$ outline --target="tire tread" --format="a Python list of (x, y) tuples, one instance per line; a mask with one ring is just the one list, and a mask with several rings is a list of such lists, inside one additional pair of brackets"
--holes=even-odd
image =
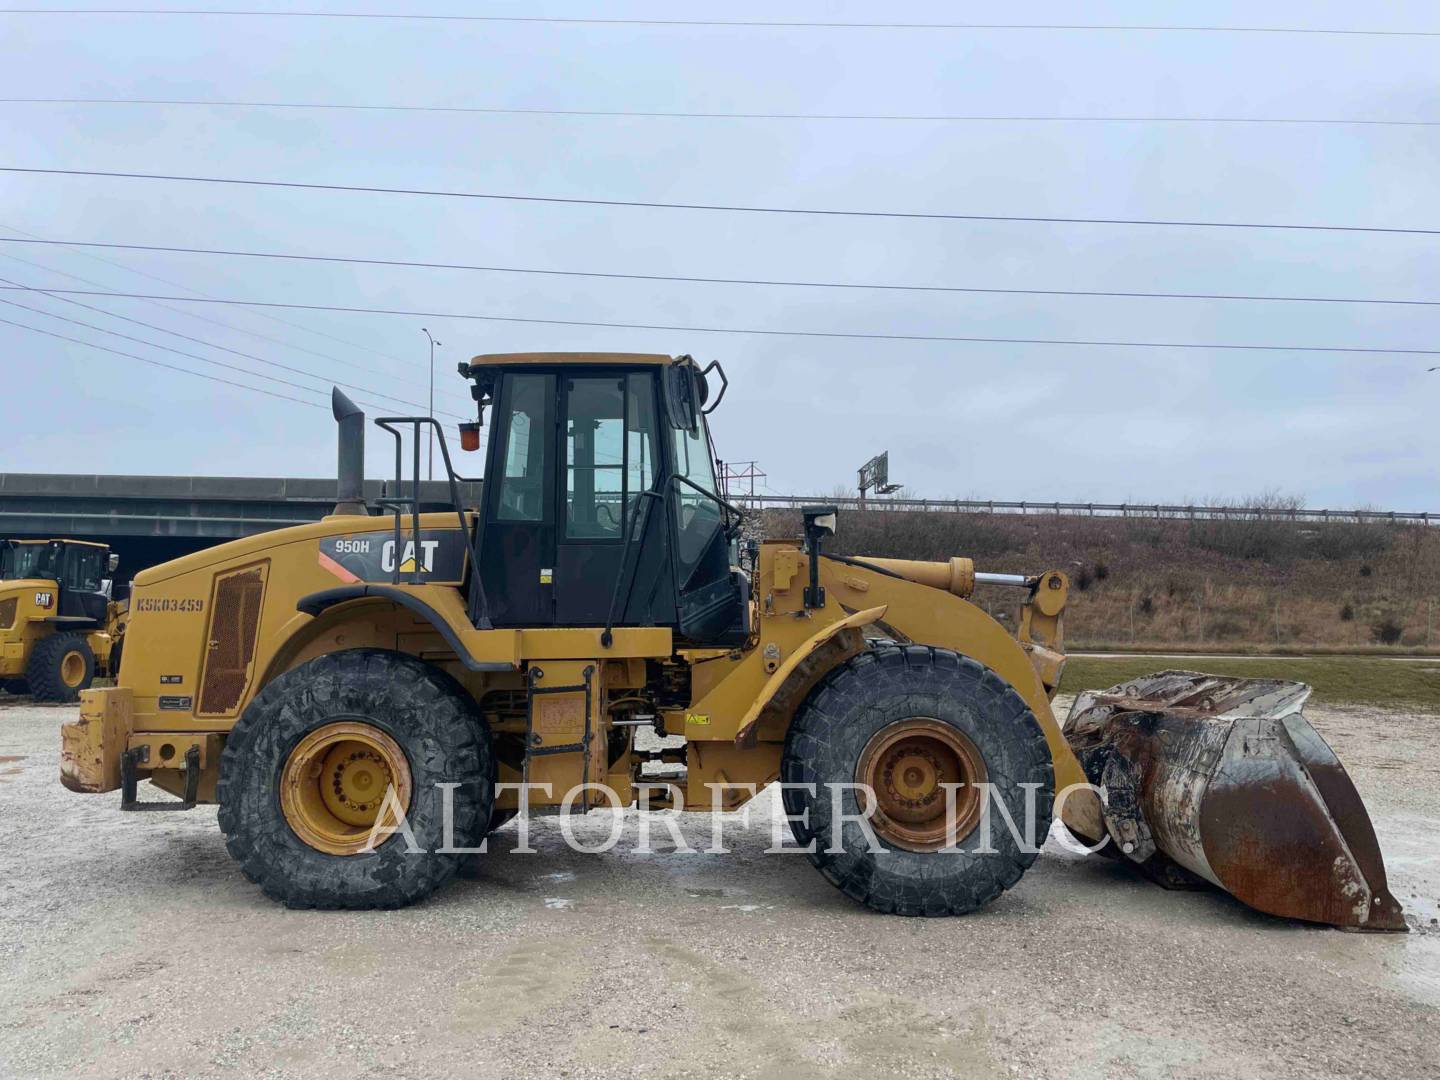
[(488, 821), (493, 800), (494, 766), (487, 726), (470, 696), (447, 673), (408, 654), (376, 649), (352, 649), (324, 655), (278, 677), (260, 691), (229, 734), (222, 755), (217, 795), (219, 824), (229, 852), (247, 878), (271, 898), (293, 908), (350, 909), (391, 909), (417, 902), (449, 881), (458, 869), (461, 856), (435, 853), (411, 856), (395, 851), (357, 873), (355, 860), (374, 859), (404, 839), (394, 835), (367, 855), (333, 856), (314, 851), (295, 838), (278, 807), (278, 767), (265, 743), (282, 735), (289, 746), (325, 720), (324, 709), (353, 716), (358, 710), (347, 702), (402, 709), (425, 730), (404, 733), (419, 796), (420, 775), (477, 781), (475, 799), (461, 798), (463, 787), (455, 791), (456, 845), (474, 847), (484, 833), (477, 823)]
[[(823, 784), (815, 763), (844, 736), (844, 727), (862, 717), (873, 720), (882, 706), (889, 717), (935, 713), (942, 697), (965, 695), (975, 700), (989, 727), (1004, 732), (1004, 761), (986, 761), (990, 782), (1000, 785), (1039, 782), (1036, 828), (1049, 826), (1053, 803), (1053, 765), (1043, 730), (1020, 695), (991, 669), (955, 651), (931, 646), (886, 644), (870, 649), (836, 666), (814, 688), (789, 725), (779, 776), (788, 784)], [(785, 811), (794, 818), (808, 809), (807, 823), (791, 820), (797, 846), (816, 845), (806, 856), (841, 892), (878, 911), (909, 916), (963, 915), (985, 906), (1019, 881), (1038, 854), (996, 841), (997, 853), (948, 865), (953, 872), (901, 877), (884, 872), (876, 855), (825, 852), (829, 840), (814, 813), (815, 800), (805, 792), (784, 790)], [(929, 853), (922, 858), (959, 859), (957, 855)]]

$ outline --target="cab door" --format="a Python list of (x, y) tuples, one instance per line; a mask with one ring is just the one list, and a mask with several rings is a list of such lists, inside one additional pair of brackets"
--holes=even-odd
[[(660, 475), (655, 378), (650, 371), (607, 371), (567, 373), (562, 377), (563, 422), (560, 431), (564, 481), (560, 488), (556, 535), (555, 596), (556, 622), (562, 625), (604, 625), (619, 583), (621, 607), (615, 612), (616, 623), (664, 624), (673, 620), (673, 602), (667, 611), (668, 593), (657, 603), (653, 588), (656, 569), (665, 566), (663, 510), (658, 500), (645, 497)], [(631, 537), (626, 568), (627, 537)]]
[(63, 543), (55, 546), (54, 556), (59, 595), (57, 613), (64, 617), (88, 619), (102, 624), (106, 616), (108, 601), (102, 590), (102, 584), (108, 552), (105, 548)]
[(481, 574), (491, 621), (498, 626), (546, 626), (555, 624), (554, 585), (556, 523), (556, 468), (555, 461), (557, 376), (553, 373), (507, 372), (501, 377), (496, 411), (497, 425), (491, 440), (483, 494), (485, 517), (481, 539)]

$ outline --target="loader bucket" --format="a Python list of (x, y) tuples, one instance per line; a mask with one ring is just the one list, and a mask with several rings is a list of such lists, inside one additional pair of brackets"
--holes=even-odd
[(1100, 822), (1082, 800), (1068, 800), (1064, 817), (1067, 828), (1094, 845), (1109, 836), (1120, 853), (1162, 884), (1178, 887), (1209, 881), (1254, 908), (1273, 915), (1366, 930), (1406, 930), (1403, 911), (1389, 891), (1378, 841), (1360, 797), (1336, 755), (1300, 713), (1311, 689), (1302, 683), (1166, 671), (1077, 697), (1063, 728), (1091, 783), (1106, 789)]

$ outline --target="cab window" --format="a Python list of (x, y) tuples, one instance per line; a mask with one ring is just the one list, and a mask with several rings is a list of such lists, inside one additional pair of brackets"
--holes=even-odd
[(46, 557), (49, 552), (49, 544), (16, 544), (7, 548), (3, 557), (3, 577), (9, 579), (19, 579), (43, 577), (48, 576), (45, 572)]
[(515, 522), (542, 522), (545, 518), (545, 496), (544, 485), (546, 444), (550, 426), (547, 422), (549, 396), (546, 392), (546, 375), (515, 375), (509, 381), (508, 427), (505, 436), (505, 449), (496, 520)]
[(641, 496), (653, 486), (657, 471), (656, 412), (653, 380), (646, 374), (633, 374), (628, 377), (626, 407), (627, 411), (626, 432), (626, 500), (627, 518), (636, 512)]
[(689, 483), (675, 482), (675, 506), (677, 530), (677, 558), (682, 586), (690, 577), (703, 554), (722, 524), (721, 508), (715, 497), (717, 492), (714, 465), (706, 426), (702, 417), (691, 431), (673, 429), (676, 475), (685, 478)]
[(101, 549), (68, 544), (63, 550), (59, 580), (64, 588), (82, 592), (100, 592), (105, 552)]
[(565, 534), (568, 539), (622, 540), (627, 517), (634, 512), (635, 500), (652, 484), (655, 466), (654, 433), (655, 428), (652, 383), (646, 375), (577, 377), (566, 380), (566, 513)]
[(612, 376), (603, 378), (576, 378), (567, 380), (566, 463), (566, 536), (570, 538), (611, 539), (620, 537), (623, 513), (624, 459), (624, 379)]

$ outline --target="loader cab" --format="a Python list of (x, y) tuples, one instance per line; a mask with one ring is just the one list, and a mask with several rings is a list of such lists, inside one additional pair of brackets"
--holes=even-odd
[[(495, 626), (671, 626), (679, 639), (694, 644), (741, 644), (749, 634), (748, 580), (730, 565), (730, 541), (739, 517), (719, 493), (706, 416), (721, 396), (711, 394), (708, 375), (689, 358), (626, 354), (528, 354), (478, 357), (460, 370), (473, 380), (476, 402), (490, 413), (479, 550), (485, 609)], [(472, 589), (472, 616), (479, 599)]]
[(104, 624), (110, 599), (108, 578), (119, 560), (106, 545), (82, 541), (58, 540), (9, 540), (0, 545), (0, 580), (28, 580), (53, 581), (55, 585), (54, 614), (65, 622)]

